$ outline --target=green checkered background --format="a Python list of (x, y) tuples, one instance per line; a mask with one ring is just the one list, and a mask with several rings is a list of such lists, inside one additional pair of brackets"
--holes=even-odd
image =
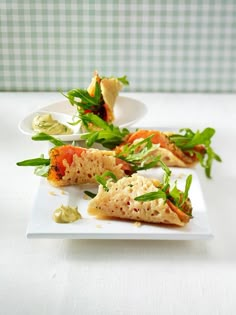
[(95, 69), (103, 76), (122, 76), (126, 73), (131, 85), (123, 91), (161, 92), (236, 92), (236, 1), (175, 1), (129, 0), (53, 1), (22, 1), (0, 0), (0, 91), (56, 91), (60, 88), (66, 90), (77, 87), (86, 88)]

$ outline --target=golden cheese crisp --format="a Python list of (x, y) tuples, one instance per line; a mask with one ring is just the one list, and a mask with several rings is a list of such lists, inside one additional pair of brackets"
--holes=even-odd
[(96, 82), (99, 83), (101, 89), (101, 93), (103, 98), (105, 111), (106, 111), (106, 115), (105, 120), (108, 122), (112, 122), (114, 119), (114, 106), (118, 95), (123, 86), (121, 82), (116, 78), (101, 78), (97, 72), (95, 71), (94, 75), (89, 86), (87, 90), (90, 95), (94, 97), (95, 91)]
[(97, 175), (102, 175), (106, 171), (112, 171), (117, 178), (121, 178), (131, 171), (129, 164), (115, 157), (115, 151), (110, 151), (94, 149), (88, 149), (80, 147), (76, 147), (71, 145), (65, 145), (63, 146), (52, 148), (49, 153), (50, 159), (50, 167), (48, 175), (48, 181), (55, 186), (61, 186), (76, 185), (90, 183), (97, 183), (95, 177)]
[(116, 147), (114, 151), (119, 152), (124, 144), (129, 145), (137, 142), (149, 137), (153, 137), (151, 139), (152, 143), (158, 145), (155, 151), (152, 152), (152, 155), (156, 156), (160, 156), (162, 161), (168, 166), (185, 167), (191, 167), (195, 165), (195, 164), (199, 162), (196, 153), (197, 152), (202, 155), (205, 153), (205, 148), (201, 145), (195, 147), (196, 152), (191, 154), (187, 151), (185, 152), (178, 147), (172, 142), (167, 134), (163, 132), (156, 130), (147, 130), (141, 129), (129, 134), (121, 145)]
[[(184, 226), (189, 220), (189, 216), (179, 209), (169, 200), (166, 201), (161, 198), (149, 201), (142, 201), (142, 202), (135, 200), (135, 198), (146, 193), (155, 192), (157, 189), (155, 183), (152, 179), (144, 177), (138, 174), (133, 174), (132, 176), (123, 178), (115, 182), (108, 182), (107, 185), (108, 191), (104, 190), (104, 187), (100, 185), (99, 188), (98, 193), (95, 198), (90, 201), (88, 208), (89, 214), (99, 217), (103, 217), (105, 216), (142, 222), (153, 223), (160, 224), (158, 223), (180, 226)], [(191, 207), (190, 202), (187, 206)]]

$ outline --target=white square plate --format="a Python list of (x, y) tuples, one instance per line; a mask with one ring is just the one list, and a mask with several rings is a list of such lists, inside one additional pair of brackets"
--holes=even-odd
[[(87, 206), (89, 201), (84, 194), (84, 190), (89, 190), (96, 193), (97, 189), (96, 186), (74, 186), (62, 188), (56, 188), (50, 185), (47, 180), (42, 178), (38, 190), (33, 207), (27, 233), (27, 238), (46, 238), (79, 239), (126, 239), (167, 240), (184, 240), (207, 239), (213, 237), (208, 221), (206, 208), (199, 180), (196, 172), (192, 169), (171, 168), (173, 181), (177, 180), (179, 189), (184, 189), (186, 175), (193, 174), (193, 179), (189, 194), (193, 208), (193, 219), (184, 227), (175, 227), (142, 223), (138, 225), (131, 221), (113, 220), (100, 220), (90, 216), (87, 212)], [(82, 219), (72, 223), (66, 224), (58, 224), (53, 221), (52, 216), (55, 209), (62, 205), (78, 206), (78, 211), (82, 214)], [(163, 172), (161, 168), (155, 168), (147, 171), (139, 172), (146, 176), (154, 178), (162, 178)]]

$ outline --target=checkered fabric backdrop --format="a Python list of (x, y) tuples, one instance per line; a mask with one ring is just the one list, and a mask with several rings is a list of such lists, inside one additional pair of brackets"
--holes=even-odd
[(191, 0), (187, 1), (149, 0), (128, 0), (46, 1), (22, 1), (0, 0), (0, 91), (55, 91), (61, 88), (65, 90), (77, 87), (85, 88), (89, 83), (93, 72), (96, 68), (100, 74), (106, 76), (120, 76), (127, 75), (131, 85), (124, 91), (169, 92), (236, 92), (236, 1)]

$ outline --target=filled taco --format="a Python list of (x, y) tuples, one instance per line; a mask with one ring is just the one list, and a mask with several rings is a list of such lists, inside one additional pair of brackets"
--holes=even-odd
[(51, 184), (55, 186), (59, 186), (78, 185), (88, 183), (96, 183), (96, 175), (100, 176), (106, 171), (112, 171), (117, 178), (121, 178), (125, 176), (130, 175), (140, 170), (148, 169), (156, 165), (159, 161), (159, 157), (153, 158), (149, 153), (156, 148), (150, 143), (150, 139), (143, 140), (143, 147), (136, 155), (136, 145), (131, 145), (128, 151), (122, 152), (117, 156), (115, 151), (103, 150), (92, 148), (86, 148), (70, 144), (65, 144), (52, 136), (42, 133), (31, 137), (35, 140), (47, 140), (53, 143), (55, 146), (49, 150), (49, 158), (41, 157), (22, 161), (17, 163), (18, 166), (36, 166), (35, 173), (38, 175), (46, 177)]
[(113, 180), (108, 181), (106, 185), (100, 185), (97, 194), (90, 202), (88, 208), (88, 213), (99, 218), (104, 218), (109, 217), (158, 224), (167, 224), (179, 226), (183, 226), (188, 223), (192, 216), (192, 207), (190, 199), (188, 197), (188, 191), (191, 184), (191, 175), (187, 178), (186, 182), (185, 193), (178, 190), (176, 186), (172, 189), (167, 183), (161, 183), (155, 179), (150, 179), (138, 174), (134, 174), (131, 176), (122, 178), (114, 182)]
[(154, 153), (156, 155), (160, 155), (162, 160), (165, 164), (169, 166), (184, 167), (191, 167), (195, 165), (199, 161), (198, 159), (199, 155), (203, 156), (206, 152), (205, 146), (202, 144), (195, 145), (192, 149), (191, 154), (187, 149), (186, 151), (178, 147), (175, 143), (171, 138), (172, 133), (167, 133), (156, 130), (147, 130), (139, 129), (139, 130), (127, 136), (123, 144), (114, 148), (117, 153), (121, 148), (122, 150), (123, 145), (129, 145), (134, 143), (138, 143), (141, 140), (150, 137), (153, 144), (157, 144), (159, 145)]
[(127, 80), (126, 76), (118, 78), (114, 77), (102, 77), (95, 71), (93, 76), (91, 82), (86, 90), (82, 89), (73, 89), (67, 92), (67, 95), (65, 95), (69, 100), (71, 104), (77, 106), (79, 119), (81, 119), (81, 116), (88, 113), (92, 113), (98, 116), (102, 119), (107, 122), (113, 122), (115, 118), (114, 109), (115, 103), (120, 92), (124, 85), (128, 85), (129, 83)]
[(126, 162), (115, 157), (115, 152), (95, 149), (89, 149), (68, 145), (52, 148), (49, 153), (50, 161), (50, 166), (47, 178), (50, 183), (55, 186), (61, 186), (76, 185), (88, 183), (96, 183), (95, 176), (97, 175), (101, 175), (108, 170), (113, 172), (117, 178), (121, 178), (133, 172), (131, 166)]
[(215, 134), (215, 130), (209, 126), (202, 131), (194, 131), (189, 128), (184, 128), (177, 132), (166, 132), (155, 130), (139, 129), (135, 131), (130, 131), (124, 128), (122, 129), (117, 126), (105, 122), (95, 115), (89, 113), (84, 119), (87, 126), (90, 124), (96, 126), (97, 130), (95, 131), (90, 128), (87, 128), (87, 133), (80, 137), (85, 140), (88, 146), (92, 146), (96, 142), (101, 144), (105, 147), (112, 149), (119, 155), (119, 151), (124, 151), (124, 147), (136, 144), (144, 139), (151, 138), (152, 144), (156, 145), (156, 150), (151, 153), (154, 157), (159, 155), (164, 163), (165, 162), (168, 166), (187, 167), (192, 167), (198, 163), (205, 169), (206, 176), (210, 178), (213, 160), (220, 162), (221, 160), (220, 156), (216, 154), (211, 145), (212, 138)]

